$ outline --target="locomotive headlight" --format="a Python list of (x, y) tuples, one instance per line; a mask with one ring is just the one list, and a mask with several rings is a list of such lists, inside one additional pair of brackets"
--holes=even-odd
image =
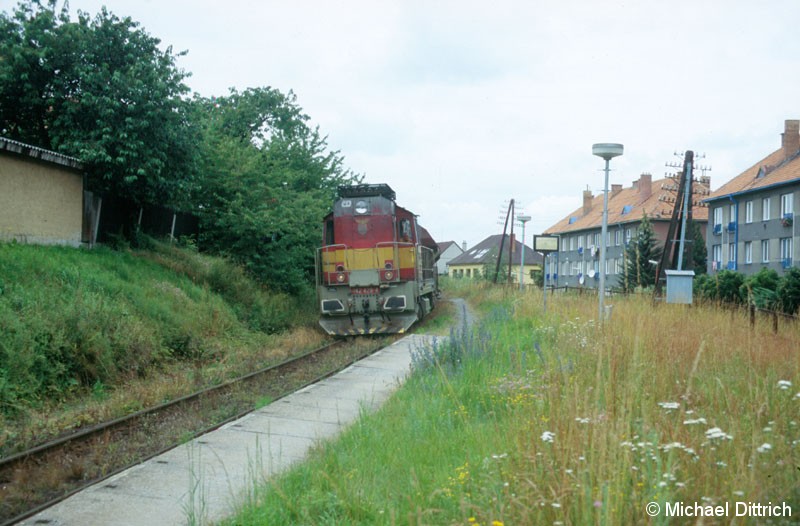
[(345, 274), (343, 273), (339, 273), (336, 278), (339, 283), (343, 283), (345, 280)]
[(355, 210), (356, 214), (358, 214), (362, 215), (367, 213), (368, 209), (367, 202), (362, 200), (361, 200), (357, 202), (355, 206)]

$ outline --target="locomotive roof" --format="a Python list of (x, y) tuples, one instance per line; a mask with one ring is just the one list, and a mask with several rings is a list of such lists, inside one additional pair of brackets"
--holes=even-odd
[(338, 193), (339, 197), (361, 197), (380, 196), (394, 201), (396, 197), (395, 191), (387, 184), (358, 184), (360, 185), (344, 186), (338, 186)]

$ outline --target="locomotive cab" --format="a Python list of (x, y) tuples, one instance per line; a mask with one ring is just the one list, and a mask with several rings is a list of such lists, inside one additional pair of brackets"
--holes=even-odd
[(317, 250), (316, 265), (316, 281), (320, 311), (320, 325), (328, 334), (343, 335), (405, 332), (413, 323), (432, 309), (434, 294), (437, 290), (437, 275), (434, 262), (439, 258), (436, 244), (424, 228), (417, 224), (415, 214), (395, 204), (395, 193), (387, 184), (340, 186), (332, 211), (323, 222), (323, 245)]

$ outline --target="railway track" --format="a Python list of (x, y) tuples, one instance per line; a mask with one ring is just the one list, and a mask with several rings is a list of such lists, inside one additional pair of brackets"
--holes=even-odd
[(384, 346), (389, 339), (382, 339), (364, 348), (340, 341), (313, 350), (222, 384), (201, 390), (178, 399), (107, 422), (89, 427), (13, 455), (0, 459), (0, 526), (7, 526), (28, 517), (85, 488), (134, 465), (166, 451), (181, 443), (208, 432), (253, 410), (255, 406), (254, 400), (271, 401), (331, 375)]

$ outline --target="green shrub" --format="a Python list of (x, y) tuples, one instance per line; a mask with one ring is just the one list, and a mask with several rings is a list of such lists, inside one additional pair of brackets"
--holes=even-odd
[(291, 327), (302, 310), (297, 299), (283, 294), (273, 294), (254, 283), (242, 270), (226, 261), (199, 255), (193, 250), (183, 250), (153, 241), (154, 252), (115, 251), (103, 247), (89, 251), (63, 247), (45, 247), (0, 243), (0, 413), (12, 414), (28, 406), (65, 399), (79, 393), (91, 394), (100, 386), (109, 389), (132, 377), (141, 377), (171, 361), (201, 361), (218, 358), (218, 346), (208, 343), (213, 338), (235, 339), (250, 333), (270, 333)]
[(800, 307), (800, 268), (793, 267), (786, 272), (778, 286), (777, 291), (781, 307), (784, 312), (790, 314), (797, 314)]

